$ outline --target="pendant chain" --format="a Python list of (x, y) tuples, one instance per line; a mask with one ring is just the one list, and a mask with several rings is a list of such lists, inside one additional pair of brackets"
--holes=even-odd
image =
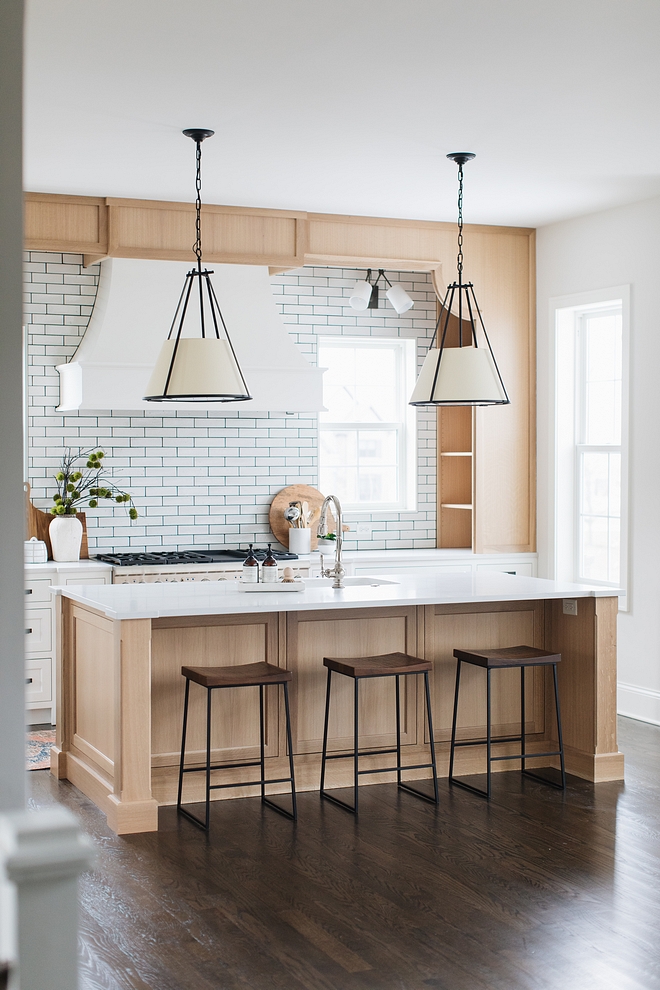
[(458, 196), (458, 244), (457, 267), (459, 278), (459, 284), (462, 280), (463, 264), (463, 171), (463, 166), (459, 163), (458, 170), (459, 187)]
[(202, 253), (201, 232), (201, 142), (197, 140), (196, 145), (196, 240), (193, 249), (198, 261), (198, 266), (201, 266)]

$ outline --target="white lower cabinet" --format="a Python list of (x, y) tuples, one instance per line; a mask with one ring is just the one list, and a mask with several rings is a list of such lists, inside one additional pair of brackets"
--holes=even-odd
[(50, 657), (36, 659), (28, 658), (25, 663), (26, 695), (27, 705), (52, 706), (53, 700), (53, 676), (52, 661)]
[(56, 663), (57, 633), (53, 586), (68, 584), (108, 584), (112, 582), (112, 570), (109, 566), (93, 562), (81, 561), (64, 564), (50, 563), (44, 564), (29, 564), (25, 566), (25, 653), (26, 721), (28, 725), (56, 723)]

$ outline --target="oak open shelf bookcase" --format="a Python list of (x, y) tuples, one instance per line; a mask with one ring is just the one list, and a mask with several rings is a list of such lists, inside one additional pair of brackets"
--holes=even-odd
[(473, 411), (471, 407), (443, 407), (438, 410), (437, 438), (438, 448), (437, 525), (437, 547), (449, 549), (462, 548), (471, 549), (473, 545)]

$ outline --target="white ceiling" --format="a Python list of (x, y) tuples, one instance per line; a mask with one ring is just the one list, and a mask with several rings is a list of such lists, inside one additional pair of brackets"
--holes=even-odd
[(444, 157), (448, 151), (476, 151), (477, 160), (466, 167), (465, 222), (536, 226), (660, 194), (660, 3), (656, 0), (246, 0), (26, 0), (25, 181), (28, 190), (171, 200), (194, 200), (194, 145), (179, 133), (186, 126), (210, 127), (217, 135), (204, 145), (204, 198), (208, 202), (323, 212), (449, 220), (455, 219), (456, 167)]

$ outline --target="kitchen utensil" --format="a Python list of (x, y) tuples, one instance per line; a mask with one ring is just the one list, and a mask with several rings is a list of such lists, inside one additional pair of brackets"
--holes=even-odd
[[(283, 514), (291, 502), (300, 501), (307, 501), (312, 511), (316, 509), (320, 510), (324, 497), (322, 493), (312, 486), (304, 484), (294, 484), (283, 489), (273, 498), (269, 512), (269, 522), (271, 530), (276, 540), (284, 546), (288, 547), (289, 534), (291, 530), (290, 526)], [(316, 549), (316, 531), (318, 518), (310, 526), (311, 540), (311, 550)]]
[(296, 524), (300, 513), (295, 503), (291, 503), (288, 508), (284, 510), (283, 515), (285, 520), (289, 521), (291, 528)]
[(308, 501), (302, 501), (302, 525), (306, 528), (308, 527), (309, 505)]

